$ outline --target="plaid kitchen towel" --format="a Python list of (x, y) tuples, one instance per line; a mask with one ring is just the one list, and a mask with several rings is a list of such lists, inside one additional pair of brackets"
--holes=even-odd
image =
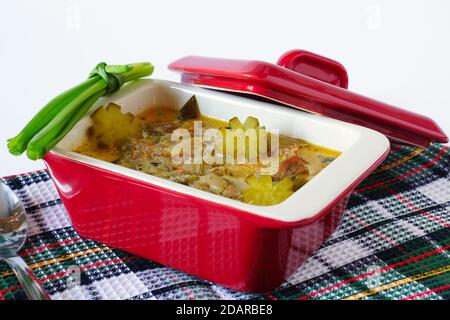
[[(81, 238), (73, 229), (47, 171), (41, 171), (0, 179), (14, 190), (24, 203), (31, 224), (30, 237), (21, 254), (48, 291), (53, 299), (450, 299), (450, 154), (448, 146), (434, 144), (426, 149), (394, 145), (386, 161), (356, 189), (351, 198), (347, 209), (339, 226), (330, 239), (300, 268), (282, 285), (272, 292), (262, 295), (240, 293), (128, 254), (88, 239)], [(17, 299), (27, 299), (12, 271), (6, 264), (0, 263), (0, 300)]]

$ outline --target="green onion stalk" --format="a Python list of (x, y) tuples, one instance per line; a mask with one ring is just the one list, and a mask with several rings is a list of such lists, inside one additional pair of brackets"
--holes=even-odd
[(33, 160), (40, 159), (64, 137), (88, 111), (100, 97), (117, 90), (125, 83), (151, 75), (154, 69), (153, 65), (147, 62), (117, 66), (119, 65), (108, 65), (101, 63), (92, 71), (88, 79), (76, 86), (64, 92), (56, 97), (47, 104), (31, 119), (18, 135), (12, 138), (8, 139), (8, 148), (10, 153), (14, 155), (20, 155), (26, 151), (28, 157)]

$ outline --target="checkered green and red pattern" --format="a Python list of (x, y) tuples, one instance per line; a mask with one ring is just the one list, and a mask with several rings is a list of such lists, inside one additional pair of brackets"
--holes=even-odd
[[(448, 146), (435, 144), (425, 149), (395, 145), (384, 163), (355, 190), (339, 227), (329, 240), (293, 275), (277, 289), (265, 295), (254, 295), (237, 292), (111, 248), (91, 240), (81, 238), (73, 229), (47, 171), (41, 171), (0, 179), (14, 190), (24, 203), (31, 224), (30, 237), (21, 254), (54, 299), (450, 299), (450, 154)], [(8, 266), (0, 262), (0, 300), (25, 299), (24, 293)], [(79, 271), (81, 285), (73, 286), (67, 281), (72, 271)]]

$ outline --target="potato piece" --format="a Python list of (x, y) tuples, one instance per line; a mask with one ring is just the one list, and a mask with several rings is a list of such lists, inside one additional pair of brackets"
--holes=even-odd
[(314, 176), (318, 173), (325, 167), (318, 156), (317, 152), (315, 152), (311, 150), (306, 148), (303, 148), (299, 150), (300, 157), (307, 161), (307, 168), (308, 166), (310, 176)]
[(110, 102), (106, 108), (103, 106), (99, 107), (91, 116), (93, 123), (87, 133), (97, 141), (97, 147), (102, 148), (116, 146), (120, 146), (129, 138), (138, 136), (142, 132), (142, 128), (140, 124), (133, 121), (134, 115), (130, 113), (122, 113), (119, 105)]
[(290, 178), (285, 178), (279, 182), (275, 183), (272, 182), (272, 176), (262, 175), (259, 179), (252, 175), (246, 181), (249, 185), (249, 187), (243, 191), (243, 201), (250, 204), (259, 205), (274, 205), (280, 203), (286, 199), (294, 193), (293, 189), (294, 185)]

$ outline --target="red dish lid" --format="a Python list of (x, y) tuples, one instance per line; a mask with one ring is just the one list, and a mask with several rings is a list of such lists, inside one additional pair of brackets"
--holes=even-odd
[(424, 147), (433, 141), (443, 143), (448, 142), (448, 138), (434, 121), (426, 117), (352, 92), (348, 90), (348, 77), (345, 68), (339, 63), (330, 59), (302, 50), (293, 50), (284, 54), (278, 61), (277, 65), (260, 61), (224, 59), (193, 56), (184, 57), (170, 64), (169, 69), (181, 72), (181, 81), (209, 88), (255, 95), (262, 97), (302, 110), (323, 115), (370, 128), (381, 132), (395, 142), (402, 142)]

